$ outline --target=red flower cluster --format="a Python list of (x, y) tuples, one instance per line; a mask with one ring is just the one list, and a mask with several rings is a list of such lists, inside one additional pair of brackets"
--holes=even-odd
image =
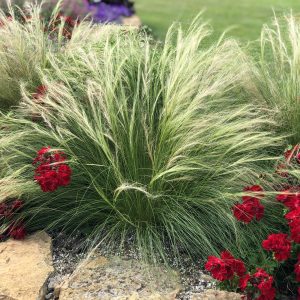
[[(298, 178), (294, 178), (292, 172), (289, 172), (289, 167), (299, 169), (300, 165), (300, 146), (296, 145), (293, 149), (286, 151), (284, 155), (285, 161), (277, 166), (276, 173), (284, 177), (284, 181), (281, 186), (283, 190), (278, 193), (276, 199), (287, 207), (289, 212), (285, 214), (285, 218), (288, 222), (290, 233), (282, 233), (270, 234), (267, 239), (262, 242), (263, 249), (273, 252), (274, 258), (278, 261), (285, 261), (289, 269), (291, 262), (294, 269), (295, 280), (289, 275), (289, 289), (288, 294), (298, 291), (298, 300), (300, 300), (300, 289), (293, 284), (300, 281), (300, 260), (299, 247), (295, 244), (300, 244), (300, 186), (298, 182)], [(246, 272), (244, 267), (238, 281), (238, 287), (244, 294), (247, 299), (266, 300), (274, 300), (276, 295), (276, 290), (273, 286), (274, 278), (263, 269), (258, 268), (256, 272), (252, 275)], [(244, 188), (245, 195), (242, 198), (242, 203), (234, 205), (233, 211), (234, 216), (239, 220), (249, 224), (255, 217), (258, 221), (263, 217), (264, 209), (260, 202), (261, 198), (264, 197), (263, 189), (258, 184)], [(237, 281), (233, 274), (239, 274), (233, 271), (227, 263), (223, 260), (221, 255), (221, 259), (210, 256), (205, 268), (212, 273), (213, 277), (222, 281), (226, 280), (230, 280), (230, 289), (237, 286)], [(271, 264), (269, 269), (276, 271), (279, 267)], [(293, 266), (293, 260), (297, 263)], [(299, 257), (295, 259), (295, 254)]]
[(300, 244), (300, 207), (296, 208), (298, 209), (293, 210), (285, 215), (285, 218), (288, 220), (290, 229), (291, 237), (292, 240), (296, 243)]
[(18, 199), (13, 201), (8, 202), (4, 202), (0, 204), (0, 225), (4, 225), (3, 227), (5, 228), (7, 223), (10, 224), (7, 229), (3, 232), (0, 233), (0, 241), (6, 239), (7, 237), (11, 237), (15, 239), (22, 239), (26, 236), (26, 231), (24, 226), (21, 222), (17, 222), (17, 223), (11, 220), (15, 213), (19, 211), (23, 206), (23, 201), (22, 201)]
[(49, 147), (44, 147), (38, 151), (37, 156), (34, 160), (33, 164), (36, 165), (35, 173), (34, 178), (39, 184), (43, 192), (52, 192), (56, 190), (60, 186), (66, 186), (70, 184), (72, 171), (70, 167), (65, 163), (66, 157), (64, 153), (60, 151), (53, 150)]
[(244, 193), (248, 193), (242, 197), (242, 204), (238, 204), (234, 205), (233, 209), (233, 213), (237, 220), (241, 221), (247, 224), (251, 222), (255, 217), (258, 222), (263, 217), (264, 213), (264, 207), (260, 202), (260, 198), (264, 197), (263, 190), (261, 186), (257, 185), (252, 185), (254, 186), (249, 186), (244, 188)]
[(248, 284), (249, 280), (250, 282), (251, 276), (249, 273), (245, 274), (244, 276), (240, 277), (239, 282), (239, 288), (242, 290), (240, 291), (244, 291), (247, 288)]
[(280, 233), (278, 234), (273, 234), (269, 235), (267, 239), (262, 242), (262, 246), (265, 250), (274, 252), (275, 259), (279, 261), (283, 261), (289, 258), (291, 254), (291, 242), (287, 234)]
[(205, 269), (211, 273), (213, 277), (214, 278), (220, 281), (229, 280), (233, 278), (235, 274), (240, 277), (244, 275), (246, 271), (245, 265), (244, 264), (241, 260), (235, 259), (229, 251), (223, 251), (220, 256), (220, 258), (213, 256), (209, 256), (208, 259), (207, 263), (205, 265)]
[(273, 277), (260, 268), (257, 268), (256, 273), (252, 275), (253, 281), (253, 286), (257, 288), (260, 292), (260, 296), (256, 299), (259, 300), (271, 300), (275, 299), (276, 290), (273, 286)]
[(300, 207), (300, 188), (298, 187), (294, 187), (289, 189), (279, 192), (281, 193), (276, 196), (277, 201), (281, 202), (283, 204), (288, 208), (291, 210), (293, 210), (299, 207)]
[[(234, 279), (235, 275), (239, 277), (239, 283), (238, 285), (242, 292), (248, 287), (248, 284), (250, 284), (260, 293), (257, 299), (264, 300), (271, 300), (275, 299), (276, 290), (273, 286), (273, 277), (267, 273), (262, 269), (258, 268), (255, 274), (251, 275), (245, 271), (247, 271), (243, 262), (233, 257), (229, 251), (225, 251), (221, 253), (220, 258), (213, 256), (209, 256), (206, 264), (205, 265), (205, 269), (210, 272), (213, 277), (214, 278), (220, 281), (230, 280)], [(247, 293), (248, 299), (252, 299), (253, 295), (258, 293), (252, 291)]]

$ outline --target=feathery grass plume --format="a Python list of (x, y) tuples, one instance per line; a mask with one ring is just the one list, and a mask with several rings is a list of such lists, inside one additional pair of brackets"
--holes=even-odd
[(39, 81), (38, 69), (47, 67), (46, 52), (50, 50), (50, 45), (47, 45), (47, 40), (43, 29), (43, 25), (39, 18), (39, 8), (35, 9), (31, 18), (27, 20), (24, 13), (24, 23), (19, 22), (15, 17), (15, 13), (13, 7), (9, 5), (9, 17), (2, 11), (0, 11), (0, 18), (1, 22), (0, 31), (0, 83), (0, 109), (5, 109), (18, 104), (21, 98), (20, 89), (20, 82), (26, 82), (33, 90), (39, 85), (40, 79)]
[[(9, 167), (6, 175), (29, 181), (33, 180), (32, 160), (42, 146), (60, 147), (68, 156), (73, 175), (71, 184), (52, 193), (25, 191), (22, 199), (27, 199), (23, 216), (31, 228), (58, 227), (83, 230), (96, 242), (101, 241), (108, 247), (123, 247), (129, 240), (138, 250), (142, 257), (155, 261), (159, 258), (167, 260), (168, 253), (178, 257), (182, 251), (194, 255), (209, 255), (225, 248), (244, 256), (251, 249), (257, 250), (262, 239), (276, 222), (276, 204), (267, 204), (266, 217), (260, 224), (251, 224), (245, 228), (234, 219), (230, 208), (239, 199), (244, 185), (257, 183), (261, 174), (268, 174), (269, 162), (272, 158), (272, 149), (280, 144), (280, 139), (263, 128), (271, 122), (258, 112), (255, 106), (240, 104), (240, 100), (229, 96), (247, 70), (236, 42), (230, 40), (220, 41), (208, 47), (205, 41), (211, 30), (197, 19), (186, 34), (179, 28), (173, 27), (169, 30), (165, 43), (154, 45), (152, 40), (137, 31), (113, 27), (98, 43), (93, 39), (89, 46), (89, 41), (59, 57), (51, 56), (51, 72), (43, 71), (43, 84), (47, 86), (47, 92), (39, 102), (33, 100), (26, 88), (22, 88), (23, 100), (20, 110), (26, 116), (29, 111), (40, 116), (40, 122), (33, 122), (25, 118), (4, 115), (4, 123), (9, 131), (0, 131), (0, 161)], [(88, 30), (80, 26), (73, 34), (80, 36), (79, 30)], [(10, 142), (11, 131), (15, 135)]]
[(49, 22), (44, 22), (41, 16), (41, 6), (27, 6), (25, 10), (20, 7), (12, 6), (10, 2), (7, 2), (8, 11), (0, 10), (0, 83), (0, 110), (5, 111), (19, 104), (21, 99), (20, 85), (24, 83), (32, 93), (35, 93), (37, 88), (41, 83), (39, 71), (50, 67), (48, 57), (53, 57), (49, 54), (56, 56), (62, 55), (64, 49), (67, 39), (63, 36), (64, 32), (65, 21), (58, 16), (58, 7), (52, 12), (52, 16)]
[(282, 133), (288, 136), (287, 141), (295, 146), (300, 140), (300, 45), (300, 19), (290, 14), (284, 20), (278, 19), (275, 15), (272, 26), (264, 25), (261, 36), (261, 57), (258, 65), (258, 69), (254, 71), (256, 78), (256, 84), (257, 88), (256, 92), (257, 98), (261, 99), (265, 105), (275, 111), (275, 118), (278, 125), (278, 130)]

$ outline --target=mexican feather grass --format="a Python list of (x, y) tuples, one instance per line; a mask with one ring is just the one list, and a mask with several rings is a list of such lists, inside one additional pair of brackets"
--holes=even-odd
[[(22, 102), (17, 111), (1, 118), (0, 142), (2, 179), (5, 189), (0, 195), (2, 199), (18, 195), (27, 201), (22, 217), (32, 229), (45, 228), (61, 228), (84, 231), (96, 243), (100, 241), (108, 247), (124, 247), (128, 241), (138, 250), (141, 257), (156, 261), (160, 259), (167, 260), (167, 253), (180, 257), (181, 251), (193, 255), (209, 255), (225, 248), (231, 249), (241, 257), (257, 246), (276, 221), (275, 206), (266, 200), (266, 216), (262, 222), (244, 226), (236, 222), (231, 211), (232, 204), (239, 200), (243, 186), (263, 181), (261, 174), (268, 174), (272, 152), (281, 142), (268, 129), (272, 122), (250, 104), (241, 104), (239, 100), (230, 96), (249, 71), (238, 46), (233, 40), (221, 40), (210, 46), (204, 41), (210, 34), (210, 28), (197, 19), (185, 35), (178, 26), (171, 27), (164, 44), (156, 43), (145, 35), (135, 30), (113, 27), (106, 28), (88, 25), (76, 28), (64, 55), (58, 56), (48, 53), (47, 60), (52, 64), (49, 69), (39, 69), (42, 82), (49, 90), (41, 102), (34, 101), (25, 83), (21, 86)], [(37, 150), (48, 145), (66, 152), (73, 171), (72, 184), (53, 193), (42, 193), (34, 182), (32, 161)], [(87, 41), (80, 46), (73, 47), (76, 39)], [(32, 121), (30, 115), (39, 116), (39, 121)], [(20, 189), (14, 190), (15, 182), (20, 182)], [(98, 33), (100, 38), (94, 38)]]
[(267, 107), (271, 109), (275, 112), (274, 118), (278, 124), (278, 129), (280, 134), (284, 134), (288, 136), (287, 141), (293, 145), (299, 143), (300, 139), (300, 43), (300, 25), (299, 18), (291, 14), (281, 18), (274, 17), (272, 26), (264, 25), (261, 36), (261, 56), (259, 60), (258, 67), (255, 72), (257, 90), (256, 97)]

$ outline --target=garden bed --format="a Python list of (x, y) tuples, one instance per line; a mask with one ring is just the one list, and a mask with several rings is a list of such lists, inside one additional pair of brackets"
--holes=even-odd
[(222, 38), (215, 43), (209, 44), (210, 28), (200, 18), (196, 19), (187, 32), (183, 32), (180, 25), (171, 27), (164, 43), (158, 42), (142, 29), (82, 22), (56, 10), (48, 20), (43, 19), (39, 8), (34, 7), (19, 15), (14, 12), (0, 14), (0, 202), (1, 241), (11, 238), (19, 240), (38, 230), (53, 232), (67, 232), (74, 241), (55, 236), (54, 260), (57, 272), (50, 280), (73, 272), (78, 259), (84, 255), (81, 238), (88, 249), (98, 246), (101, 256), (121, 254), (135, 265), (137, 261), (150, 263), (154, 268), (159, 265), (179, 268), (183, 286), (181, 298), (193, 297), (192, 293), (206, 284), (204, 269), (220, 282), (219, 287), (230, 292), (242, 293), (250, 299), (297, 299), (299, 276), (299, 173), (300, 162), (299, 131), (299, 53), (300, 23), (290, 14), (284, 24), (275, 18), (275, 28), (263, 27), (260, 59), (242, 49), (235, 40)]

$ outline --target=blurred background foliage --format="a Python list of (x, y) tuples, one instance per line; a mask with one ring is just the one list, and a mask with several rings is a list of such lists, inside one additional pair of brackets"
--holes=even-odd
[(287, 13), (292, 9), (295, 14), (300, 12), (300, 1), (292, 0), (240, 0), (238, 1), (230, 0), (165, 0), (136, 0), (135, 5), (137, 12), (144, 23), (152, 28), (155, 35), (160, 38), (163, 38), (169, 26), (175, 21), (181, 22), (186, 29), (193, 19), (200, 11), (205, 10), (204, 18), (210, 20), (215, 32), (213, 37), (218, 37), (226, 28), (233, 27), (230, 34), (244, 41), (257, 39), (260, 34), (262, 24), (269, 22), (273, 15), (272, 8), (278, 14)]

